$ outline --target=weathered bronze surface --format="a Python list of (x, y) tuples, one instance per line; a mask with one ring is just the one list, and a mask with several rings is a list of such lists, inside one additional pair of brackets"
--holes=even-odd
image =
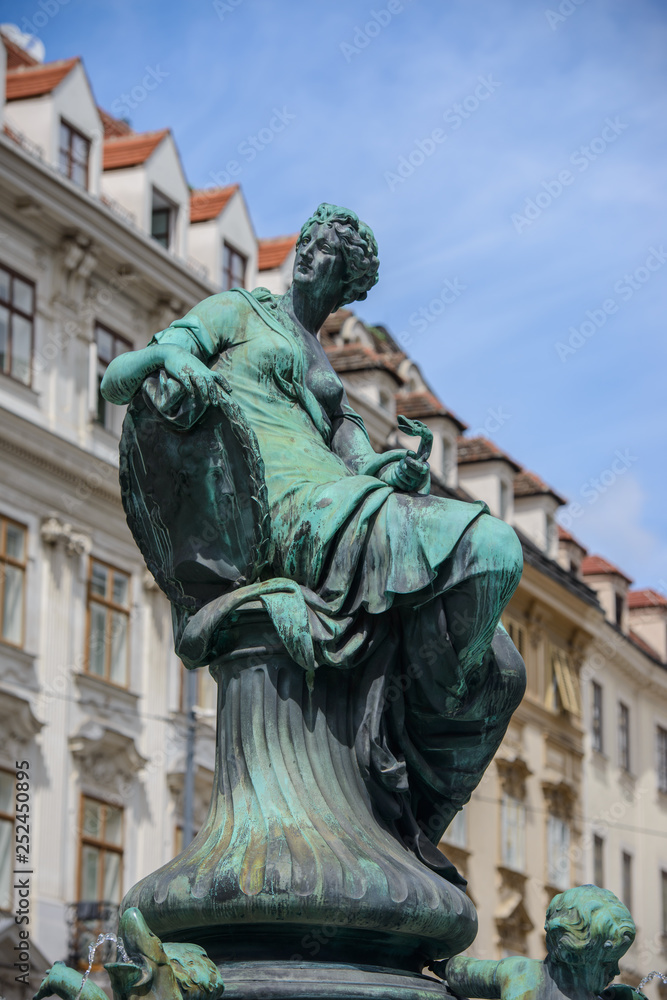
[(545, 924), (547, 956), (542, 962), (515, 955), (499, 961), (481, 960), (459, 956), (444, 964), (443, 975), (452, 990), (458, 995), (479, 998), (499, 998), (503, 1000), (596, 1000), (600, 995), (606, 1000), (630, 1000), (633, 996), (640, 999), (644, 995), (626, 985), (608, 986), (619, 973), (618, 963), (634, 940), (636, 929), (629, 911), (612, 892), (592, 885), (583, 885), (568, 890), (554, 897), (547, 911)]
[[(401, 977), (402, 996), (411, 995), (405, 976), (413, 976), (415, 996), (445, 988), (418, 976), (425, 962), (457, 954), (475, 938), (477, 918), (461, 877), (436, 846), (493, 757), (525, 686), (523, 662), (498, 620), (521, 576), (521, 549), (514, 531), (483, 505), (429, 495), (429, 431), (421, 425), (401, 425), (422, 439), (417, 452), (397, 449), (378, 456), (316, 336), (329, 312), (366, 294), (377, 280), (377, 247), (372, 232), (352, 212), (325, 204), (305, 223), (298, 240), (292, 286), (284, 296), (238, 289), (210, 297), (153, 339), (147, 348), (114, 359), (101, 386), (107, 400), (129, 404), (121, 444), (121, 486), (129, 525), (152, 573), (172, 603), (176, 651), (189, 669), (209, 665), (219, 689), (216, 779), (208, 820), (184, 853), (130, 890), (123, 908), (138, 906), (151, 929), (165, 940), (199, 942), (229, 975), (238, 995), (251, 995), (259, 963), (283, 963), (282, 996), (307, 994), (308, 966), (316, 958), (316, 968), (380, 966)], [(358, 995), (395, 995), (367, 983)], [(330, 996), (344, 995), (329, 972)]]

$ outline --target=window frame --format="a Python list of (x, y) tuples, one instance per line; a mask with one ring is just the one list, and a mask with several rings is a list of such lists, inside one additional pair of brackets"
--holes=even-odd
[(622, 849), (621, 856), (621, 882), (622, 892), (621, 899), (625, 906), (632, 912), (633, 896), (633, 855), (628, 851)]
[[(119, 905), (123, 896), (123, 886), (125, 835), (125, 808), (108, 802), (96, 796), (81, 792), (80, 798), (78, 861), (77, 894), (77, 902), (110, 903), (114, 905)], [(117, 901), (100, 899), (90, 900), (81, 899), (83, 876), (82, 860), (84, 846), (90, 846), (100, 850), (100, 861), (106, 853), (112, 853), (120, 855), (119, 877), (119, 897)], [(121, 813), (121, 830), (120, 845), (115, 845), (111, 842), (105, 841), (103, 837), (97, 838), (85, 833), (84, 826), (85, 804), (87, 799), (106, 808), (110, 807), (117, 810)], [(100, 872), (104, 872), (104, 866), (100, 863), (97, 874), (98, 894), (100, 894)], [(105, 831), (107, 818), (104, 812), (103, 826)]]
[[(246, 288), (246, 282), (248, 257), (227, 240), (223, 240), (222, 284), (222, 291), (227, 291), (233, 288)], [(232, 284), (233, 277), (232, 270), (233, 272), (232, 262), (234, 257), (238, 258), (242, 261), (243, 267), (243, 274), (241, 285)], [(229, 254), (229, 267), (227, 263), (227, 254)]]
[[(571, 887), (571, 875), (572, 869), (571, 858), (572, 834), (570, 822), (550, 811), (547, 815), (546, 835), (547, 843), (546, 857), (547, 871), (546, 884), (563, 892)], [(561, 833), (567, 831), (565, 851), (559, 851), (559, 858), (555, 859), (552, 849), (556, 842), (556, 829)], [(560, 879), (559, 862), (564, 855), (567, 859), (567, 871), (562, 873), (564, 877), (561, 883)]]
[(667, 728), (659, 724), (656, 724), (656, 775), (658, 791), (662, 794), (667, 795)]
[(619, 699), (618, 706), (618, 765), (626, 774), (631, 774), (630, 726), (630, 707), (624, 702)]
[[(117, 333), (103, 323), (95, 320), (93, 333), (95, 349), (95, 381), (96, 391), (93, 424), (113, 433), (112, 419), (110, 419), (116, 411), (115, 404), (110, 403), (101, 397), (100, 388), (102, 379), (111, 361), (105, 362), (100, 357), (99, 343), (97, 337), (98, 330), (111, 337), (113, 342), (112, 360), (124, 352), (134, 350), (134, 344), (127, 338)], [(117, 341), (126, 345), (125, 350), (117, 352), (116, 347)], [(104, 404), (104, 417), (100, 420), (100, 408), (102, 400)], [(101, 365), (105, 366), (101, 372)]]
[(594, 679), (591, 683), (591, 738), (592, 748), (596, 753), (604, 754), (604, 694), (602, 686)]
[[(526, 843), (527, 807), (524, 799), (504, 792), (501, 798), (500, 821), (500, 860), (501, 866), (513, 871), (526, 874)], [(505, 833), (509, 828), (509, 822), (510, 815), (515, 815), (519, 821), (516, 825), (516, 835), (512, 838), (506, 837)], [(519, 859), (520, 865), (515, 864), (509, 856), (511, 852), (505, 852), (505, 848), (509, 843), (510, 839), (514, 840), (513, 848), (516, 855), (520, 855)]]
[[(13, 887), (13, 859), (15, 858), (16, 804), (16, 772), (6, 767), (0, 767), (0, 772), (11, 776), (12, 780), (12, 796), (11, 803), (13, 810), (11, 813), (0, 810), (0, 822), (6, 822), (10, 824), (11, 833), (10, 836), (10, 850), (8, 854), (9, 876), (9, 885), (8, 889), (9, 893), (7, 900), (7, 910), (12, 910), (14, 898)], [(2, 897), (0, 895), (0, 909), (4, 909)]]
[[(26, 589), (28, 558), (28, 526), (4, 514), (0, 514), (0, 642), (18, 650), (24, 648), (25, 642), (26, 605), (27, 587)], [(4, 568), (6, 564), (22, 570), (22, 598), (21, 621), (21, 638), (18, 643), (4, 637), (5, 593), (6, 574)], [(6, 536), (8, 523), (22, 530), (24, 535), (24, 553), (22, 561), (6, 555)]]
[(600, 888), (604, 888), (605, 876), (605, 838), (598, 834), (594, 834), (593, 839), (593, 878), (594, 884)]
[[(178, 208), (179, 207), (158, 188), (152, 185), (151, 195), (150, 237), (164, 249), (169, 252), (172, 248), (176, 227)], [(162, 237), (156, 236), (153, 231), (154, 227), (154, 218), (156, 214), (161, 214), (166, 213), (167, 224), (166, 243), (162, 241)]]
[[(89, 191), (91, 139), (74, 126), (66, 119), (61, 116), (58, 140), (58, 169), (60, 174), (66, 177), (83, 190)], [(86, 144), (85, 175), (85, 184), (81, 185), (72, 177), (72, 167), (73, 163), (80, 167), (85, 166), (73, 156), (73, 139), (75, 135)], [(68, 139), (67, 148), (63, 150), (62, 141), (62, 131), (64, 127), (68, 132)], [(61, 169), (61, 157), (64, 153), (67, 158), (67, 172)]]
[[(129, 688), (130, 678), (130, 627), (131, 605), (131, 586), (132, 582), (131, 573), (105, 561), (91, 554), (89, 558), (87, 583), (85, 652), (84, 669), (87, 675), (124, 690)], [(127, 616), (125, 673), (125, 681), (121, 684), (110, 678), (111, 642), (106, 639), (112, 635), (109, 625), (110, 615), (114, 612), (121, 612)], [(128, 585), (127, 596), (127, 606), (123, 606), (105, 597), (92, 593), (93, 564), (104, 566), (108, 573), (117, 573), (127, 578)], [(92, 615), (91, 610), (91, 604), (99, 604), (106, 609), (105, 626), (104, 662), (105, 668), (103, 676), (90, 670), (90, 648)], [(106, 590), (108, 591), (109, 576), (107, 576)]]
[[(9, 297), (6, 301), (0, 297), (0, 306), (7, 309), (9, 314), (9, 323), (5, 364), (0, 370), (3, 375), (22, 385), (32, 388), (33, 366), (33, 361), (35, 346), (35, 320), (37, 291), (36, 282), (0, 261), (0, 269), (8, 273), (10, 281)], [(14, 339), (13, 330), (14, 325), (13, 318), (15, 314), (24, 320), (30, 322), (30, 341), (27, 382), (11, 372), (12, 367)], [(13, 304), (14, 282), (15, 278), (32, 288), (32, 312), (28, 313)]]

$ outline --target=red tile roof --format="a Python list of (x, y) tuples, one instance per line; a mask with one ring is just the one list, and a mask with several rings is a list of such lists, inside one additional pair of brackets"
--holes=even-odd
[(503, 460), (510, 464), (517, 473), (522, 471), (522, 467), (492, 442), (482, 436), (468, 438), (462, 437), (458, 438), (458, 464), (463, 464), (496, 460)]
[(285, 260), (290, 252), (295, 246), (298, 237), (298, 233), (291, 235), (259, 240), (258, 271), (269, 270), (280, 266)]
[(21, 66), (35, 66), (40, 65), (38, 60), (12, 40), (4, 33), (0, 31), (0, 37), (5, 47), (7, 55), (7, 71), (11, 70)]
[(396, 381), (400, 383), (400, 378), (386, 357), (359, 343), (351, 343), (342, 345), (325, 346), (326, 353), (334, 369), (339, 372), (361, 371), (375, 369), (388, 371)]
[(120, 119), (115, 118), (98, 106), (98, 110), (104, 129), (104, 139), (134, 134), (132, 129), (128, 123)]
[(198, 190), (192, 190), (190, 198), (190, 222), (208, 221), (217, 217), (226, 206), (235, 192), (239, 190), (238, 183), (224, 187)]
[(513, 485), (514, 497), (522, 497), (542, 495), (552, 495), (560, 504), (565, 504), (566, 500), (545, 483), (541, 478), (531, 471), (524, 469), (516, 476)]
[(617, 575), (629, 583), (633, 581), (618, 568), (602, 557), (597, 555), (587, 555), (582, 561), (581, 570), (583, 575)]
[(36, 97), (51, 92), (66, 77), (76, 64), (80, 62), (79, 57), (66, 60), (61, 60), (45, 64), (29, 65), (20, 65), (8, 71), (6, 78), (6, 97), (7, 101)]
[(576, 539), (573, 535), (561, 526), (558, 524), (558, 537), (559, 541), (569, 542), (577, 546), (584, 554), (588, 551), (583, 544)]
[(643, 608), (660, 607), (667, 608), (667, 600), (664, 596), (652, 589), (645, 589), (641, 590), (631, 591), (628, 594), (628, 605), (630, 609), (637, 608)]
[(170, 132), (170, 128), (161, 130), (137, 134), (133, 133), (105, 139), (103, 147), (103, 169), (108, 170), (134, 166), (146, 161), (155, 149)]
[(397, 411), (410, 419), (421, 418), (432, 416), (442, 416), (451, 419), (462, 432), (467, 427), (458, 417), (445, 407), (435, 395), (429, 391), (416, 391), (412, 392), (400, 392), (395, 395)]

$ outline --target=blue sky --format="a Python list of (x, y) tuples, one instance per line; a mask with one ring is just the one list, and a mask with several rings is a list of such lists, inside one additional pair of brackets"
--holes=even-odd
[[(82, 55), (98, 102), (110, 111), (125, 108), (136, 130), (172, 126), (192, 186), (237, 180), (242, 184), (259, 237), (293, 232), (322, 199), (349, 206), (374, 228), (380, 247), (380, 283), (356, 309), (365, 321), (385, 323), (403, 342), (445, 403), (574, 503), (564, 511), (571, 532), (633, 576), (637, 585), (667, 589), (667, 546), (665, 432), (667, 421), (665, 310), (667, 259), (664, 164), (667, 142), (667, 8), (649, 0), (512, 0), (214, 0), (131, 2), (35, 0), (4, 6), (3, 19), (39, 34), (49, 59)], [(149, 69), (161, 82), (138, 103), (132, 96)], [(238, 173), (229, 177), (228, 161), (237, 160)]]

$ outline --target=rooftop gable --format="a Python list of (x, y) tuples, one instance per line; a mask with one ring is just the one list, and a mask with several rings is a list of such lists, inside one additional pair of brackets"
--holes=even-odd
[(68, 60), (60, 60), (43, 65), (39, 64), (31, 65), (23, 64), (7, 72), (6, 81), (6, 101), (25, 99), (40, 96), (52, 92), (81, 60), (76, 57)]
[(259, 240), (258, 270), (260, 271), (273, 269), (283, 264), (291, 251), (295, 247), (298, 236), (298, 233), (290, 235), (264, 239)]
[(398, 410), (409, 419), (437, 416), (445, 417), (454, 422), (460, 431), (464, 431), (467, 427), (452, 411), (447, 409), (431, 391), (420, 391), (406, 392), (402, 391), (396, 394), (396, 405)]
[(170, 133), (170, 128), (144, 133), (120, 135), (105, 139), (103, 150), (103, 170), (111, 170), (134, 166), (144, 163), (159, 145)]
[(630, 578), (619, 569), (601, 556), (597, 555), (587, 555), (583, 560), (581, 566), (581, 571), (584, 576), (600, 575), (615, 575), (626, 581), (629, 585), (634, 581)]
[(234, 184), (219, 188), (192, 190), (190, 197), (190, 223), (207, 221), (217, 218), (227, 205), (233, 196), (240, 188), (239, 184)]
[(482, 436), (468, 438), (460, 437), (458, 441), (458, 464), (463, 464), (494, 461), (503, 461), (510, 465), (515, 473), (522, 472), (522, 467), (506, 453), (488, 439)]
[(628, 592), (628, 605), (630, 609), (640, 609), (658, 607), (667, 609), (667, 600), (663, 595), (652, 589), (649, 588)]
[(545, 483), (539, 476), (529, 470), (523, 469), (517, 476), (514, 481), (514, 493), (515, 497), (526, 497), (544, 495), (552, 496), (560, 504), (565, 504), (566, 500)]

